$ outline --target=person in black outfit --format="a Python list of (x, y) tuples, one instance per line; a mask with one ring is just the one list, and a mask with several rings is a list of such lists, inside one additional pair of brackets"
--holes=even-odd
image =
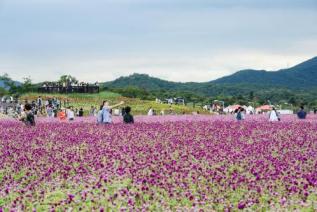
[(131, 110), (131, 107), (128, 106), (124, 109), (125, 113), (123, 117), (124, 124), (125, 123), (129, 124), (130, 123), (134, 123), (134, 119), (132, 115), (130, 114)]
[(83, 117), (84, 112), (82, 107), (81, 109), (80, 107), (79, 113), (79, 117)]

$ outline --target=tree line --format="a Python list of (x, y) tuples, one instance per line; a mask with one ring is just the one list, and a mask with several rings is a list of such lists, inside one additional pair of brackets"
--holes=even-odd
[[(205, 104), (209, 104), (216, 100), (220, 100), (225, 102), (225, 105), (239, 104), (240, 105), (251, 105), (253, 106), (266, 104), (285, 105), (286, 108), (289, 105), (296, 106), (305, 105), (311, 108), (317, 107), (317, 89), (303, 90), (292, 90), (280, 87), (255, 87), (251, 85), (244, 84), (220, 85), (214, 85), (198, 90), (189, 87), (177, 89), (173, 88), (164, 88), (151, 90), (143, 87), (134, 86), (120, 87), (114, 87), (107, 85), (101, 85), (101, 91), (109, 91), (121, 94), (123, 96), (131, 98), (138, 98), (144, 100), (154, 100), (158, 98), (163, 100), (168, 98), (177, 97), (184, 98), (186, 102)], [(33, 92), (37, 91), (37, 88), (43, 83), (33, 83), (30, 77), (23, 78), (23, 82), (15, 82), (8, 74), (0, 75), (0, 81), (2, 81), (3, 87), (0, 87), (0, 95), (14, 95), (18, 96), (24, 93)], [(70, 75), (62, 75), (56, 82), (62, 83), (71, 81), (75, 82), (79, 81), (76, 78)]]

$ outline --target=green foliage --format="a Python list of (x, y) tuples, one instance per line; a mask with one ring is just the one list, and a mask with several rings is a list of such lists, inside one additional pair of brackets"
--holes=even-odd
[(8, 89), (8, 93), (13, 94), (13, 93), (17, 93), (18, 89), (17, 83), (11, 79), (7, 73), (4, 74), (0, 76), (0, 80), (3, 82), (5, 90), (6, 89)]
[(274, 104), (278, 104), (285, 101), (297, 106), (301, 104), (310, 105), (316, 101), (317, 91), (317, 57), (316, 57), (291, 68), (273, 72), (249, 70), (240, 71), (232, 75), (213, 81), (202, 83), (181, 83), (166, 81), (143, 74), (134, 74), (127, 77), (121, 77), (111, 82), (102, 84), (109, 89), (122, 94), (123, 96), (136, 97), (143, 99), (147, 99), (175, 97), (179, 96), (185, 98), (187, 102), (210, 102), (211, 99), (219, 99), (224, 100), (226, 104), (249, 104), (249, 102), (255, 102), (258, 104), (265, 104), (269, 100)]
[(33, 87), (34, 87), (32, 83), (32, 81), (30, 77), (24, 77), (24, 79), (23, 77), (24, 81), (20, 87), (19, 85), (19, 93), (24, 93), (32, 91)]
[(313, 58), (295, 66), (290, 68), (277, 71), (268, 71), (260, 70), (262, 71), (254, 70), (243, 70), (235, 73), (235, 74), (218, 79), (213, 82), (219, 84), (240, 84), (238, 83), (252, 84), (257, 86), (260, 85), (264, 85), (267, 87), (271, 86), (276, 87), (278, 86), (290, 89), (303, 89), (316, 88), (317, 82), (317, 57)]
[(78, 80), (74, 77), (70, 75), (62, 75), (58, 81), (59, 82), (63, 84), (64, 83), (66, 84), (71, 83), (69, 84), (74, 83), (78, 83)]
[(109, 90), (119, 93), (124, 96), (128, 97), (139, 98), (145, 100), (153, 100), (157, 98), (163, 99), (173, 97), (184, 97), (186, 102), (198, 102), (202, 104), (209, 104), (216, 99), (224, 101), (226, 105), (236, 104), (245, 105), (254, 105), (252, 106), (267, 104), (268, 100), (273, 104), (280, 104), (284, 102), (288, 102), (294, 106), (298, 106), (302, 104), (311, 105), (316, 101), (317, 91), (317, 83), (315, 84), (316, 88), (304, 89), (296, 89), (288, 88), (279, 84), (273, 86), (261, 83), (257, 84), (244, 82), (242, 79), (238, 82), (232, 83), (218, 83), (217, 81), (204, 83), (178, 83), (166, 81), (148, 76), (143, 74), (134, 74), (127, 77), (121, 77), (114, 81), (105, 83), (104, 86)]
[(139, 99), (146, 100), (153, 99), (153, 96), (148, 92), (144, 89), (143, 89), (136, 87), (131, 86), (129, 87), (113, 89), (112, 91), (118, 93), (120, 93), (122, 96), (132, 98), (141, 98)]
[(30, 77), (25, 77), (23, 78), (24, 80), (22, 84), (15, 81), (10, 78), (8, 74), (3, 74), (5, 75), (0, 76), (0, 80), (1, 80), (4, 86), (0, 88), (0, 95), (13, 94), (20, 94), (32, 91), (34, 88), (34, 86)]
[(0, 96), (3, 96), (8, 94), (8, 91), (4, 88), (0, 87)]
[[(291, 68), (273, 72), (248, 70), (240, 71), (232, 75), (213, 81), (201, 83), (195, 83), (191, 82), (187, 83), (173, 82), (163, 80), (144, 74), (134, 74), (127, 77), (121, 77), (113, 81), (101, 84), (101, 90), (109, 92), (116, 93), (114, 96), (109, 96), (110, 100), (118, 97), (118, 94), (128, 98), (136, 98), (142, 100), (148, 100), (152, 101), (156, 98), (163, 100), (168, 98), (179, 97), (184, 98), (186, 103), (192, 103), (192, 105), (200, 105), (209, 104), (217, 99), (225, 102), (225, 106), (235, 104), (256, 106), (269, 103), (268, 101), (275, 105), (288, 103), (293, 106), (305, 105), (312, 108), (317, 106), (317, 57), (305, 62)], [(31, 78), (26, 78), (23, 84), (19, 86), (6, 74), (0, 77), (8, 89), (8, 93), (23, 93), (31, 91), (37, 86), (31, 84)], [(75, 99), (92, 99), (100, 101), (109, 98), (101, 93), (97, 95), (75, 94), (67, 96)], [(76, 78), (69, 75), (64, 75), (60, 77), (59, 82), (77, 83)], [(6, 93), (2, 88), (1, 93)]]

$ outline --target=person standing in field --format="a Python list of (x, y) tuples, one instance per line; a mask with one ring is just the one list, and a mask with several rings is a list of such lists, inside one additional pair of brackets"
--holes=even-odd
[(97, 114), (97, 124), (102, 124), (103, 122), (103, 105), (101, 105), (99, 110)]
[(79, 116), (79, 112), (78, 108), (75, 108), (74, 113), (75, 111), (75, 116)]
[(122, 105), (125, 103), (122, 101), (119, 103), (111, 106), (107, 100), (103, 102), (102, 115), (102, 123), (104, 124), (108, 124), (112, 123), (112, 118), (111, 111), (112, 109)]
[(125, 109), (125, 113), (123, 117), (123, 119), (124, 123), (130, 124), (128, 123), (134, 123), (134, 119), (132, 115), (130, 114), (131, 110), (131, 107), (127, 106)]
[(48, 105), (46, 111), (47, 109), (47, 116), (50, 117), (54, 117), (54, 114), (53, 109), (51, 104)]
[(95, 112), (95, 107), (93, 106), (91, 106), (89, 114), (90, 116), (94, 116)]
[(37, 103), (38, 109), (42, 115), (43, 110), (42, 112), (43, 101), (40, 95), (37, 100)]
[(72, 107), (68, 107), (67, 111), (66, 109), (66, 114), (69, 121), (73, 121), (75, 117), (75, 115)]
[(280, 121), (280, 117), (278, 113), (274, 107), (273, 107), (271, 112), (269, 114), (269, 121), (273, 122), (278, 121)]
[(236, 120), (239, 121), (246, 119), (245, 118), (244, 113), (244, 109), (241, 107), (240, 107), (236, 109), (234, 113), (235, 115)]
[(83, 117), (84, 113), (83, 108), (80, 108), (79, 113), (78, 117), (79, 115), (79, 117)]
[(305, 119), (307, 114), (304, 110), (304, 108), (305, 107), (301, 106), (299, 112), (297, 114), (298, 118), (301, 119)]
[(57, 115), (57, 117), (58, 117), (60, 121), (62, 121), (66, 120), (66, 113), (64, 108), (60, 108), (62, 109), (59, 109), (59, 111)]
[(148, 112), (148, 116), (153, 116), (154, 115), (154, 111), (152, 107), (150, 107)]

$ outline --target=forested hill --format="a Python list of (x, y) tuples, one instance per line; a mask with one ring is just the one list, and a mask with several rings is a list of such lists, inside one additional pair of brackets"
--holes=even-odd
[(199, 94), (208, 95), (217, 95), (222, 94), (226, 95), (243, 94), (255, 90), (269, 90), (274, 88), (285, 89), (291, 89), (289, 90), (298, 89), (304, 90), (306, 89), (317, 88), (317, 56), (311, 59), (295, 66), (291, 68), (277, 71), (267, 71), (263, 70), (259, 71), (255, 70), (245, 70), (239, 71), (234, 74), (212, 81), (201, 83), (195, 83), (191, 82), (187, 83), (181, 83), (162, 80), (145, 74), (135, 74), (125, 77), (121, 77), (113, 81), (104, 83), (105, 87), (112, 88), (137, 87), (150, 91), (153, 90), (171, 90), (195, 92)]
[(126, 77), (121, 77), (113, 81), (104, 83), (106, 87), (116, 88), (131, 87), (137, 87), (148, 90), (156, 90), (165, 89), (163, 90), (179, 89), (186, 85), (187, 84), (200, 84), (198, 83), (181, 83), (168, 81), (157, 78), (151, 77), (149, 75), (145, 74), (138, 74), (134, 74)]
[(296, 88), (305, 89), (309, 89), (313, 87), (317, 87), (317, 57), (316, 57), (299, 64), (291, 68), (281, 70), (277, 71), (270, 71), (270, 72), (263, 70), (260, 71), (256, 70), (245, 70), (239, 71), (232, 75), (221, 78), (213, 81), (213, 83), (220, 84), (238, 84), (242, 83), (247, 84), (251, 84), (269, 86), (278, 86), (285, 87), (291, 89), (298, 89)]

